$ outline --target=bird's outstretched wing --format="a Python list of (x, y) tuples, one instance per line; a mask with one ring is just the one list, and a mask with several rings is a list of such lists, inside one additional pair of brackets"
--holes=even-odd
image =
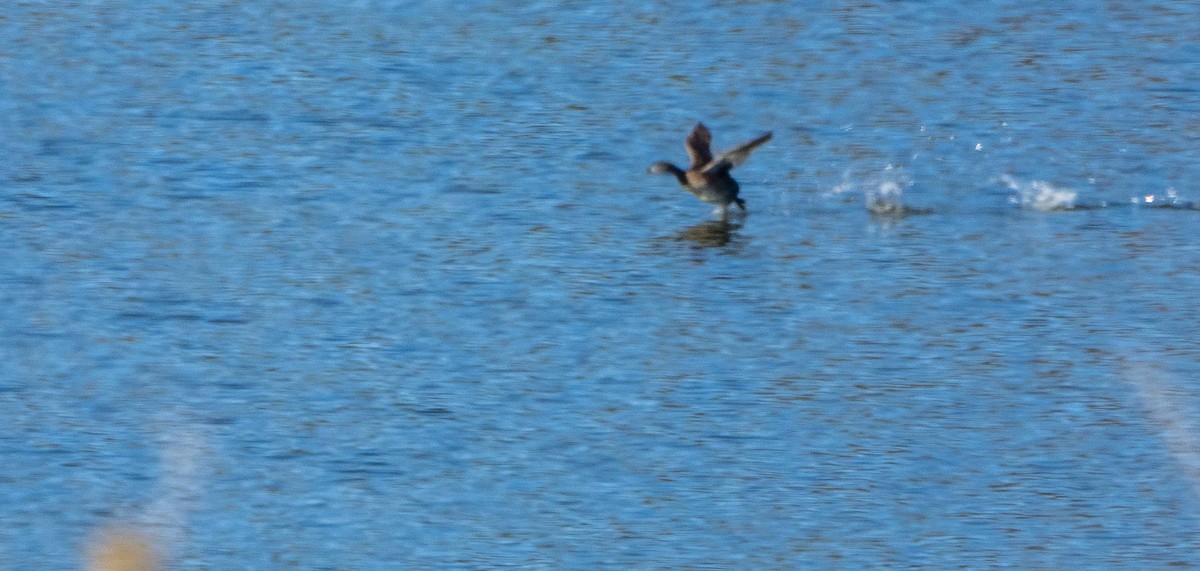
[(709, 173), (724, 169), (727, 170), (737, 166), (745, 162), (753, 150), (764, 143), (770, 140), (773, 136), (773, 132), (768, 132), (759, 137), (741, 144), (723, 153), (712, 159), (703, 166), (702, 172)]
[(701, 168), (710, 163), (713, 159), (711, 152), (711, 134), (707, 128), (702, 123), (698, 123), (689, 135), (685, 140), (685, 148), (691, 160), (691, 163), (688, 170), (693, 170)]

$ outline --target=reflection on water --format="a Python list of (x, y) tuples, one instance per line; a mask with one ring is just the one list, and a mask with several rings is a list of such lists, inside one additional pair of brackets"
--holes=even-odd
[(676, 235), (676, 240), (693, 242), (700, 246), (707, 247), (721, 247), (727, 245), (733, 237), (735, 231), (742, 226), (723, 219), (706, 221), (687, 228)]

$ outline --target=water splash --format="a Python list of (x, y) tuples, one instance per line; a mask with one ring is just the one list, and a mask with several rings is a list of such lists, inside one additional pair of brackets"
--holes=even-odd
[(1006, 174), (999, 177), (1000, 181), (1018, 194), (1010, 200), (1023, 208), (1040, 211), (1049, 211), (1070, 210), (1076, 208), (1075, 202), (1078, 194), (1075, 190), (1064, 188), (1056, 187), (1044, 181), (1035, 180), (1026, 182)]
[(1181, 197), (1174, 187), (1169, 187), (1162, 192), (1157, 194), (1138, 195), (1131, 197), (1131, 203), (1135, 205), (1141, 205), (1158, 208), (1196, 209), (1198, 207), (1196, 203), (1188, 201)]
[(881, 173), (864, 177), (858, 180), (852, 180), (847, 172), (842, 182), (831, 189), (832, 195), (847, 195), (861, 190), (866, 208), (872, 215), (888, 217), (904, 216), (910, 214), (928, 212), (923, 209), (917, 209), (906, 206), (903, 199), (904, 189), (913, 185), (912, 181), (899, 165), (888, 164)]
[(902, 200), (903, 190), (900, 184), (893, 180), (886, 180), (867, 189), (865, 193), (865, 201), (866, 207), (872, 214), (885, 216), (902, 215), (906, 211)]
[(883, 218), (900, 218), (916, 214), (927, 214), (933, 211), (929, 209), (912, 207), (904, 203), (904, 189), (913, 186), (913, 180), (897, 165), (888, 164), (883, 173), (865, 182), (864, 200), (866, 208), (874, 217)]

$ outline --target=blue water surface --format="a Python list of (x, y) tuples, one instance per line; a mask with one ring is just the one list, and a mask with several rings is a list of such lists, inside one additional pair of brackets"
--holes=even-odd
[[(1041, 5), (1024, 2), (151, 2), (9, 2), (0, 7), (0, 513), (0, 569), (79, 569), (98, 529), (139, 528), (178, 569), (851, 569), (888, 568), (1151, 569), (1200, 567), (1200, 244), (1200, 4), (1154, 0)], [(735, 172), (750, 212), (725, 220), (646, 166), (657, 160), (685, 161), (682, 139), (698, 120), (710, 126), (719, 150), (771, 130), (776, 136)]]

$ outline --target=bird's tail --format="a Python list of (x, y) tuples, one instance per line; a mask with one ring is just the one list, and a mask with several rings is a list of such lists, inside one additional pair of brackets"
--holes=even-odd
[(737, 205), (743, 212), (746, 211), (745, 201), (743, 199), (739, 198), (734, 198), (735, 202)]

